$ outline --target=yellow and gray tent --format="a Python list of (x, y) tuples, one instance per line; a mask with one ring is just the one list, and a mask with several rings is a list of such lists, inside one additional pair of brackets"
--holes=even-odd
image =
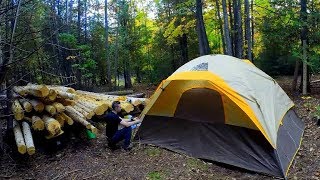
[(256, 67), (251, 62), (224, 55), (207, 55), (195, 59), (187, 63), (174, 72), (170, 77), (162, 81), (152, 96), (149, 103), (142, 112), (143, 121), (135, 137), (140, 143), (152, 144), (199, 158), (220, 162), (250, 170), (276, 176), (285, 177), (296, 153), (299, 149), (304, 129), (304, 124), (292, 109), (294, 104), (273, 78), (272, 78)]

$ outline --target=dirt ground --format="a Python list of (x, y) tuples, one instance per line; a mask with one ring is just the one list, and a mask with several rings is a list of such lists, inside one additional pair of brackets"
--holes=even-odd
[[(66, 134), (61, 140), (62, 144), (58, 146), (53, 145), (47, 142), (43, 143), (39, 143), (36, 154), (32, 156), (24, 155), (19, 155), (16, 151), (15, 145), (5, 144), (6, 151), (0, 156), (0, 179), (49, 179), (53, 180), (68, 179), (215, 179), (219, 180), (250, 179), (274, 179), (271, 177), (219, 164), (206, 162), (177, 153), (155, 147), (142, 145), (135, 143), (132, 151), (126, 152), (119, 150), (112, 152), (105, 147), (106, 137), (104, 136), (103, 125), (98, 125), (101, 131), (98, 135), (98, 138), (89, 140), (81, 133), (77, 135)], [(306, 126), (301, 147), (289, 171), (288, 179), (320, 179), (320, 127), (316, 125), (316, 121), (314, 115), (318, 106), (320, 111), (320, 94), (313, 93), (308, 97), (304, 97), (288, 93), (294, 101), (296, 105), (295, 110), (302, 119)], [(288, 77), (276, 78), (280, 85), (288, 92), (292, 80)], [(139, 86), (136, 91), (143, 91), (150, 97), (155, 87), (148, 87)]]

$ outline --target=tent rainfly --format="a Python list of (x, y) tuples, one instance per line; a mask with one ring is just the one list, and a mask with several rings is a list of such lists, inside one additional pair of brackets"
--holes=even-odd
[(171, 76), (161, 82), (142, 114), (143, 121), (134, 139), (146, 144), (153, 144), (177, 152), (187, 154), (194, 157), (220, 162), (253, 171), (279, 177), (286, 177), (290, 166), (300, 146), (304, 129), (304, 124), (292, 108), (294, 104), (273, 78), (269, 76), (249, 62), (225, 55), (207, 55), (195, 59), (187, 63), (174, 72)]

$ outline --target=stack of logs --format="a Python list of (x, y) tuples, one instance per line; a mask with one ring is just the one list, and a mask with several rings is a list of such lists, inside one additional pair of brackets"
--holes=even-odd
[(111, 106), (113, 101), (120, 101), (122, 109), (127, 113), (138, 110), (140, 112), (147, 102), (147, 98), (138, 98), (122, 96), (108, 95), (78, 90), (78, 92), (72, 88), (61, 86), (37, 85), (29, 84), (26, 86), (17, 86), (13, 88), (14, 94), (13, 93), (12, 111), (14, 115), (13, 129), (18, 150), (22, 154), (28, 153), (30, 155), (35, 154), (35, 149), (32, 136), (32, 131), (42, 131), (44, 130), (48, 132), (46, 138), (49, 139), (56, 137), (64, 133), (62, 129), (65, 125), (72, 125), (76, 122), (82, 125), (87, 129), (96, 134), (99, 131), (88, 121), (95, 115), (103, 115)]

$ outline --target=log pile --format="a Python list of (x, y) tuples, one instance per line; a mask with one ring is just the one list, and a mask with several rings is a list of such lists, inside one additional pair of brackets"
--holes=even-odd
[(14, 116), (14, 131), (15, 139), (19, 153), (23, 154), (27, 153), (30, 155), (34, 154), (36, 150), (33, 143), (32, 131), (46, 131), (46, 138), (49, 139), (56, 137), (64, 133), (63, 127), (67, 125), (69, 126), (77, 123), (96, 134), (99, 131), (89, 121), (94, 115), (103, 115), (107, 110), (111, 108), (113, 101), (121, 101), (121, 106), (125, 114), (128, 114), (134, 111), (141, 112), (148, 101), (146, 98), (137, 98), (126, 96), (109, 95), (84, 91), (78, 90), (71, 88), (60, 86), (39, 85), (31, 84), (24, 86), (17, 86), (13, 88), (13, 97), (14, 97), (11, 109)]

